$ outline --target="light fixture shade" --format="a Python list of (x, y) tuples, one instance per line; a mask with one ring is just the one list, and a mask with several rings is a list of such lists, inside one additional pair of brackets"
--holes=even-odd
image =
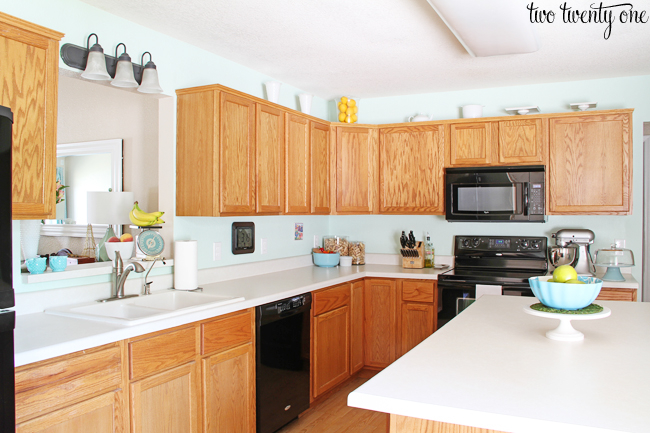
[(103, 50), (99, 44), (95, 44), (90, 50), (89, 55), (88, 53), (86, 68), (80, 77), (91, 80), (110, 80), (111, 78), (107, 71), (106, 62)]
[(157, 69), (154, 63), (151, 61), (145, 65), (143, 72), (141, 85), (137, 88), (138, 92), (147, 93), (162, 93), (163, 89), (160, 87), (158, 78)]
[(134, 196), (133, 192), (87, 192), (87, 219), (89, 224), (105, 224), (122, 225), (131, 224), (128, 213), (132, 210), (134, 202)]
[(118, 60), (115, 77), (111, 82), (111, 85), (118, 87), (131, 88), (138, 87), (139, 85), (135, 79), (134, 75), (133, 66), (131, 59), (126, 53), (123, 53)]

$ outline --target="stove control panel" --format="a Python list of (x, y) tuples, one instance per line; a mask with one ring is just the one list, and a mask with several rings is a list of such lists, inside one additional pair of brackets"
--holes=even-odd
[(514, 237), (510, 236), (502, 237), (473, 236), (475, 237), (457, 236), (455, 244), (456, 250), (473, 250), (494, 251), (515, 252), (520, 251), (541, 252), (545, 252), (547, 239), (544, 237)]

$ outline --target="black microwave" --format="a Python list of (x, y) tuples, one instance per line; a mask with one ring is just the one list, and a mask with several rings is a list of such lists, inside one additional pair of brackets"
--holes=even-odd
[(534, 166), (512, 166), (490, 167), (460, 168), (447, 168), (445, 172), (445, 186), (446, 221), (487, 222), (545, 222), (545, 170), (543, 165)]

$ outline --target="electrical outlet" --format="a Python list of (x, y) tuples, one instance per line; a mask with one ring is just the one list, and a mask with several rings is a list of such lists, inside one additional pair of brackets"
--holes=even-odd
[(261, 254), (267, 254), (267, 239), (262, 238), (261, 241), (261, 246), (260, 251), (261, 249)]
[(615, 240), (615, 244), (616, 248), (625, 248), (625, 245), (626, 241), (624, 240)]
[(221, 260), (221, 243), (219, 242), (214, 242), (213, 245), (213, 261), (217, 261)]
[(318, 235), (314, 235), (313, 238), (313, 248), (319, 248), (319, 237)]

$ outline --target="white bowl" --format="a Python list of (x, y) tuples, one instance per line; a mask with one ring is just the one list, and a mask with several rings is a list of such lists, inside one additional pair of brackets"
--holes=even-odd
[(462, 107), (463, 118), (477, 118), (482, 117), (482, 111), (483, 105), (472, 104), (470, 105), (466, 105)]
[(133, 241), (129, 242), (107, 242), (104, 244), (106, 249), (107, 254), (110, 260), (114, 260), (115, 256), (115, 251), (120, 251), (120, 255), (123, 260), (129, 259), (132, 257), (134, 248), (134, 242)]

